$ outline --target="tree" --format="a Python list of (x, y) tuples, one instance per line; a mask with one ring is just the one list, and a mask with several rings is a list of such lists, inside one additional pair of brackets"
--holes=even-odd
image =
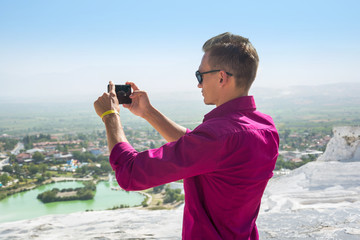
[(10, 173), (13, 173), (13, 167), (10, 165), (5, 165), (4, 167), (3, 165), (2, 171), (12, 174)]
[(30, 164), (28, 169), (31, 175), (36, 175), (39, 171), (39, 167), (38, 166), (34, 164)]
[(291, 132), (291, 130), (289, 129), (285, 129), (284, 136), (284, 143), (287, 143), (288, 138)]
[(175, 201), (179, 201), (184, 200), (184, 196), (185, 195), (181, 194), (181, 189), (174, 189), (166, 188), (166, 192), (164, 200), (164, 203), (171, 203)]
[(82, 153), (79, 151), (75, 151), (73, 152), (72, 153), (72, 154), (74, 158), (75, 159), (81, 161), (82, 159)]
[(7, 173), (3, 173), (5, 174), (0, 175), (0, 182), (5, 186), (6, 186), (8, 182), (9, 182), (11, 178), (9, 177)]
[(68, 152), (68, 147), (69, 146), (65, 145), (63, 147), (63, 151), (66, 155)]
[(60, 144), (58, 142), (56, 148), (57, 151), (62, 152), (62, 148)]
[(34, 161), (34, 162), (38, 163), (44, 161), (45, 157), (42, 153), (38, 152), (35, 152), (32, 157)]
[(94, 193), (90, 190), (85, 190), (83, 193), (82, 191), (80, 195), (78, 191), (78, 198), (81, 200), (88, 200), (93, 199), (94, 195)]
[(45, 175), (45, 177), (49, 179), (50, 177), (51, 179), (51, 175), (52, 176), (50, 172), (46, 172)]
[(59, 191), (59, 190), (55, 188), (49, 191), (44, 192), (38, 195), (37, 198), (38, 199), (45, 203), (51, 202), (56, 200), (56, 196)]
[(112, 172), (112, 168), (109, 163), (108, 161), (102, 161), (101, 164), (101, 170), (106, 173), (111, 172)]
[[(18, 141), (14, 139), (8, 138), (0, 138), (0, 142), (4, 143), (3, 144), (3, 150), (5, 150), (5, 151), (14, 149), (14, 148)], [(1, 147), (1, 143), (0, 145)]]
[(39, 170), (43, 175), (45, 173), (48, 167), (47, 165), (42, 163), (43, 164), (39, 164)]
[(16, 164), (13, 164), (13, 169), (16, 175), (19, 176), (21, 175), (21, 168), (18, 163), (14, 163)]
[(83, 174), (84, 175), (88, 173), (89, 172), (89, 168), (86, 164), (85, 166), (83, 166), (79, 168), (76, 169), (76, 173)]
[(21, 172), (24, 176), (28, 176), (30, 173), (29, 169), (29, 165), (23, 165), (21, 168)]
[(71, 154), (73, 154), (73, 157), (81, 162), (93, 162), (97, 160), (96, 156), (89, 152), (82, 153), (78, 151), (75, 151)]
[(166, 185), (164, 184), (165, 185), (160, 185), (153, 188), (153, 192), (155, 193), (159, 193), (164, 189)]
[(37, 183), (41, 183), (46, 180), (45, 179), (44, 175), (40, 175), (42, 176), (37, 177)]
[(17, 163), (16, 162), (16, 155), (12, 154), (10, 154), (9, 160), (11, 164)]

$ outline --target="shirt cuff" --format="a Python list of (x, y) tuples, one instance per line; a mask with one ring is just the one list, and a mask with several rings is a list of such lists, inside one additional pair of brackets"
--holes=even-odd
[(130, 159), (134, 157), (137, 153), (137, 152), (129, 143), (125, 142), (118, 142), (113, 148), (110, 154), (109, 161), (112, 168), (115, 171), (119, 165), (121, 165), (122, 162), (125, 162)]

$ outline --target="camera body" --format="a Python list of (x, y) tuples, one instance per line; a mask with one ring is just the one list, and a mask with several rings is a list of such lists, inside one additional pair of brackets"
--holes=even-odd
[[(132, 102), (131, 97), (130, 99), (131, 91), (131, 85), (115, 85), (115, 90), (119, 104), (131, 104)], [(108, 93), (110, 89), (110, 88), (109, 84), (108, 87)]]

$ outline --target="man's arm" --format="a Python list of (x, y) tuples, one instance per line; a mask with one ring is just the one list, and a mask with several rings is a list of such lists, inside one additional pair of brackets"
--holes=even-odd
[(130, 84), (135, 92), (130, 96), (132, 99), (132, 103), (123, 105), (124, 107), (129, 109), (132, 113), (143, 118), (153, 126), (165, 139), (169, 142), (177, 141), (178, 139), (186, 134), (187, 129), (179, 125), (168, 118), (151, 105), (146, 92), (140, 90), (135, 84), (131, 82), (127, 82), (126, 84)]
[(206, 127), (204, 128), (198, 128), (191, 133), (184, 136), (177, 141), (168, 143), (156, 149), (151, 149), (140, 152), (136, 151), (130, 144), (122, 142), (117, 144), (112, 151), (109, 160), (116, 177), (118, 183), (124, 190), (129, 191), (142, 190), (181, 179), (212, 172), (217, 168), (222, 156), (219, 151), (221, 151), (219, 147), (223, 145), (223, 138), (220, 139), (211, 131)]
[(183, 136), (184, 136), (187, 130), (183, 127), (177, 124), (168, 118), (156, 109), (152, 107), (146, 114), (143, 118), (153, 126), (166, 140), (166, 141), (171, 142), (176, 141)]
[(112, 114), (104, 117), (103, 120), (105, 124), (107, 139), (108, 144), (109, 152), (111, 152), (113, 148), (117, 143), (122, 142), (128, 142), (122, 127), (121, 125), (120, 116), (117, 114)]

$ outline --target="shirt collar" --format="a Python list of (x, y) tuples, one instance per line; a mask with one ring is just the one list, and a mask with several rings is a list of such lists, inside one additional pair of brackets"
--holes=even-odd
[(217, 107), (205, 115), (204, 118), (203, 122), (204, 122), (212, 118), (214, 118), (237, 112), (251, 111), (255, 111), (256, 109), (255, 101), (253, 96), (241, 96), (243, 97), (236, 98), (225, 103)]

